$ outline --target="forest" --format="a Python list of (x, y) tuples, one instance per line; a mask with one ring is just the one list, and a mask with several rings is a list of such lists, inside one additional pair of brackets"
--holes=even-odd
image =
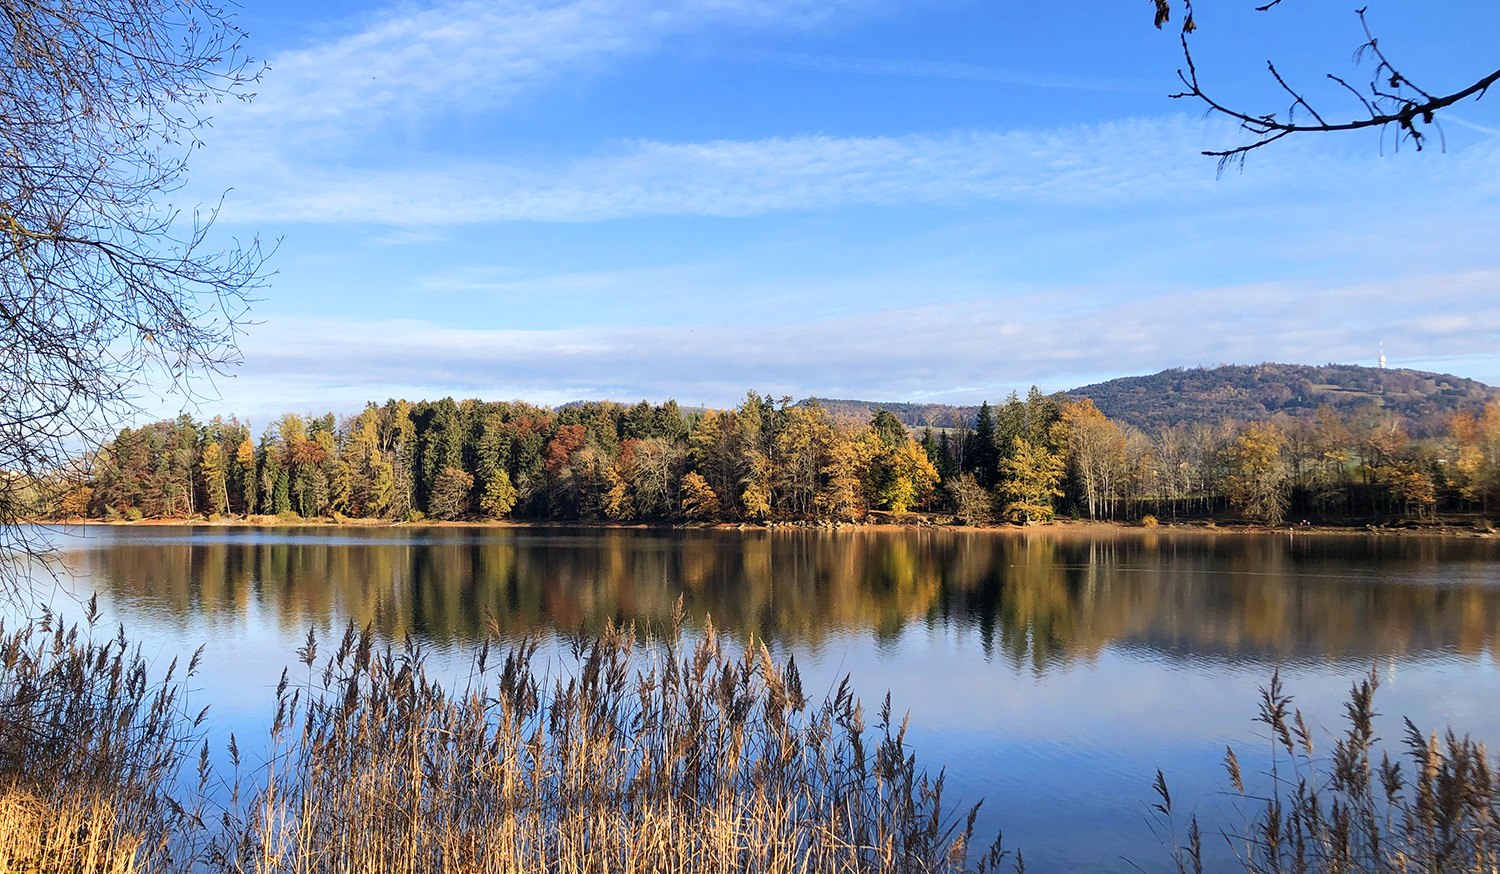
[(673, 400), (659, 405), (585, 401), (552, 409), (520, 402), (440, 401), (370, 403), (355, 416), (285, 414), (255, 435), (249, 422), (217, 417), (204, 424), (187, 415), (122, 431), (53, 482), (32, 484), (36, 517), (122, 520), (267, 516), (295, 519), (470, 520), (504, 519), (609, 522), (853, 522), (901, 517), (966, 524), (1050, 522), (1058, 517), (1151, 524), (1193, 519), (1241, 520), (1258, 523), (1422, 524), (1464, 516), (1480, 526), (1500, 504), (1500, 400), (1452, 412), (1439, 433), (1414, 438), (1399, 414), (1372, 402), (1344, 412), (1324, 404), (1311, 415), (1278, 415), (1254, 422), (1228, 419), (1145, 430), (1107, 417), (1088, 399), (1032, 391), (940, 426), (913, 430), (883, 408), (863, 419), (837, 415), (814, 400), (797, 403), (751, 393), (735, 408), (683, 411)]

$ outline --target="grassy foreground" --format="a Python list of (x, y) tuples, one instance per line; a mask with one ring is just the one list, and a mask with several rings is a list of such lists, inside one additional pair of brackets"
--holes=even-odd
[[(462, 689), (448, 689), (428, 676), (419, 647), (386, 648), (351, 627), (335, 650), (320, 657), (312, 637), (298, 653), (306, 677), (278, 686), (268, 754), (249, 767), (231, 739), (232, 774), (215, 774), (202, 733), (204, 715), (186, 710), (185, 685), (197, 662), (154, 679), (124, 634), (96, 635), (91, 606), (88, 623), (69, 627), (53, 617), (0, 633), (0, 872), (118, 874), (141, 872), (411, 872), (981, 872), (1025, 865), (998, 843), (973, 846), (975, 813), (944, 806), (943, 779), (920, 770), (885, 702), (871, 729), (846, 683), (818, 705), (805, 699), (794, 660), (779, 666), (760, 645), (729, 652), (710, 627), (689, 647), (677, 628), (660, 640), (638, 640), (631, 629), (613, 628), (577, 646), (567, 669), (538, 658), (534, 643), (492, 657), (485, 645)], [(1500, 865), (1500, 792), (1484, 747), (1465, 738), (1425, 736), (1408, 724), (1403, 760), (1386, 757), (1374, 736), (1374, 677), (1355, 685), (1348, 706), (1349, 728), (1326, 756), (1315, 756), (1312, 737), (1275, 678), (1263, 694), (1259, 716), (1274, 741), (1270, 761), (1248, 782), (1270, 786), (1263, 796), (1247, 792), (1236, 753), (1225, 756), (1239, 823), (1211, 836), (1234, 851), (1230, 868), (1258, 872), (1482, 872)], [(1179, 842), (1168, 784), (1158, 779), (1164, 870), (1202, 871), (1206, 864), (1200, 825), (1190, 817)]]
[(729, 654), (710, 628), (689, 649), (676, 631), (662, 642), (638, 641), (630, 629), (611, 629), (579, 647), (569, 672), (539, 670), (535, 645), (524, 645), (491, 662), (488, 646), (477, 657), (468, 687), (451, 692), (428, 677), (416, 645), (378, 651), (369, 632), (348, 631), (338, 649), (321, 659), (312, 638), (300, 652), (308, 680), (278, 687), (269, 761), (242, 779), (237, 773), (221, 786), (197, 737), (203, 718), (183, 711), (181, 681), (148, 682), (142, 656), (121, 636), (103, 640), (49, 619), (4, 635), (0, 693), (0, 786), (0, 872), (223, 872), (810, 872), (991, 870), (1008, 857), (997, 844), (971, 855), (973, 813), (957, 817), (943, 804), (943, 780), (920, 771), (886, 705), (872, 731), (846, 684), (815, 707), (804, 697), (795, 663), (776, 665), (762, 646)]

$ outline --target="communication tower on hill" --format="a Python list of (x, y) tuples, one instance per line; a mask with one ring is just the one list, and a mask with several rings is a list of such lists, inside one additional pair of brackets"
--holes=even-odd
[(1378, 369), (1386, 369), (1386, 357), (1383, 350), (1383, 341), (1381, 341), (1378, 362)]

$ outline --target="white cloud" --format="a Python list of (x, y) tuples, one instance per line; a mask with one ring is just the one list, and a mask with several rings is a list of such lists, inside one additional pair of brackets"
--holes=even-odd
[(279, 129), (296, 128), (302, 133), (363, 130), (396, 119), (404, 122), (455, 108), (468, 112), (499, 106), (569, 76), (596, 72), (606, 63), (651, 51), (667, 40), (712, 26), (807, 28), (849, 9), (879, 9), (891, 4), (877, 0), (493, 0), (449, 0), (418, 9), (398, 4), (369, 19), (362, 30), (324, 43), (274, 56), (257, 98), (244, 112), (242, 120)]
[[(1241, 184), (1236, 179), (1217, 183), (1195, 155), (1206, 134), (1201, 124), (1180, 119), (1127, 121), (1042, 131), (964, 132), (876, 137), (792, 136), (749, 141), (724, 140), (696, 143), (635, 142), (618, 145), (607, 153), (550, 166), (471, 162), (442, 170), (410, 169), (359, 171), (280, 167), (274, 184), (261, 184), (233, 207), (233, 221), (371, 222), (416, 226), (502, 221), (578, 222), (661, 215), (748, 216), (784, 210), (828, 209), (853, 206), (949, 205), (993, 201), (1111, 205), (1185, 197)], [(1254, 185), (1268, 185), (1285, 174), (1272, 170), (1255, 178)]]
[(744, 52), (738, 56), (748, 60), (839, 73), (958, 80), (1054, 89), (1111, 92), (1140, 92), (1148, 90), (1143, 82), (1115, 76), (1110, 77), (1052, 73), (976, 64), (908, 58), (817, 55), (787, 52)]
[(1262, 208), (1265, 196), (1309, 198), (1322, 194), (1347, 199), (1420, 195), (1424, 200), (1494, 198), (1500, 149), (1486, 144), (1443, 156), (1351, 157), (1330, 153), (1324, 142), (1290, 143), (1249, 172), (1215, 179), (1211, 161), (1198, 153), (1235, 135), (1232, 128), (1184, 116), (1018, 131), (958, 131), (897, 136), (842, 137), (811, 135), (679, 143), (645, 141), (621, 142), (594, 155), (551, 163), (442, 162), (417, 159), (398, 169), (351, 170), (304, 164), (264, 163), (259, 185), (231, 203), (226, 218), (234, 222), (361, 222), (417, 227), (509, 221), (588, 222), (651, 216), (751, 216), (791, 210), (828, 210), (852, 207), (957, 206), (987, 203), (1103, 208), (1222, 203), (1236, 195), (1247, 209)]
[[(1331, 288), (1294, 284), (1267, 284), (1143, 294), (1136, 290), (1061, 289), (1006, 299), (900, 309), (810, 323), (743, 326), (732, 324), (637, 328), (582, 328), (534, 331), (458, 329), (417, 321), (273, 320), (249, 335), (241, 378), (220, 383), (226, 409), (258, 415), (310, 406), (352, 409), (367, 399), (456, 395), (555, 403), (581, 397), (631, 399), (676, 397), (685, 402), (730, 403), (749, 387), (778, 394), (898, 399), (935, 397), (958, 401), (993, 399), (1034, 382), (1050, 389), (1068, 388), (1102, 376), (1149, 372), (1168, 367), (1271, 360), (1293, 362), (1370, 361), (1380, 340), (1395, 364), (1485, 360), (1493, 367), (1493, 339), (1500, 331), (1500, 272), (1473, 272)], [(1459, 370), (1462, 374), (1499, 382), (1500, 374)], [(1440, 315), (1462, 310), (1468, 314), (1461, 322)]]

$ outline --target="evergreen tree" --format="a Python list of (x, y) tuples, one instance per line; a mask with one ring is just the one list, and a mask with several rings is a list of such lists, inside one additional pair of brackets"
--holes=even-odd
[(952, 447), (948, 432), (944, 431), (939, 436), (937, 446), (937, 457), (935, 462), (941, 482), (946, 483), (950, 482), (959, 472), (958, 466), (954, 458)]
[(997, 480), (998, 466), (998, 449), (996, 443), (996, 429), (992, 411), (987, 401), (981, 404), (976, 418), (973, 432), (968, 435), (968, 441), (964, 453), (965, 470), (973, 473), (977, 483), (983, 488), (992, 488)]

